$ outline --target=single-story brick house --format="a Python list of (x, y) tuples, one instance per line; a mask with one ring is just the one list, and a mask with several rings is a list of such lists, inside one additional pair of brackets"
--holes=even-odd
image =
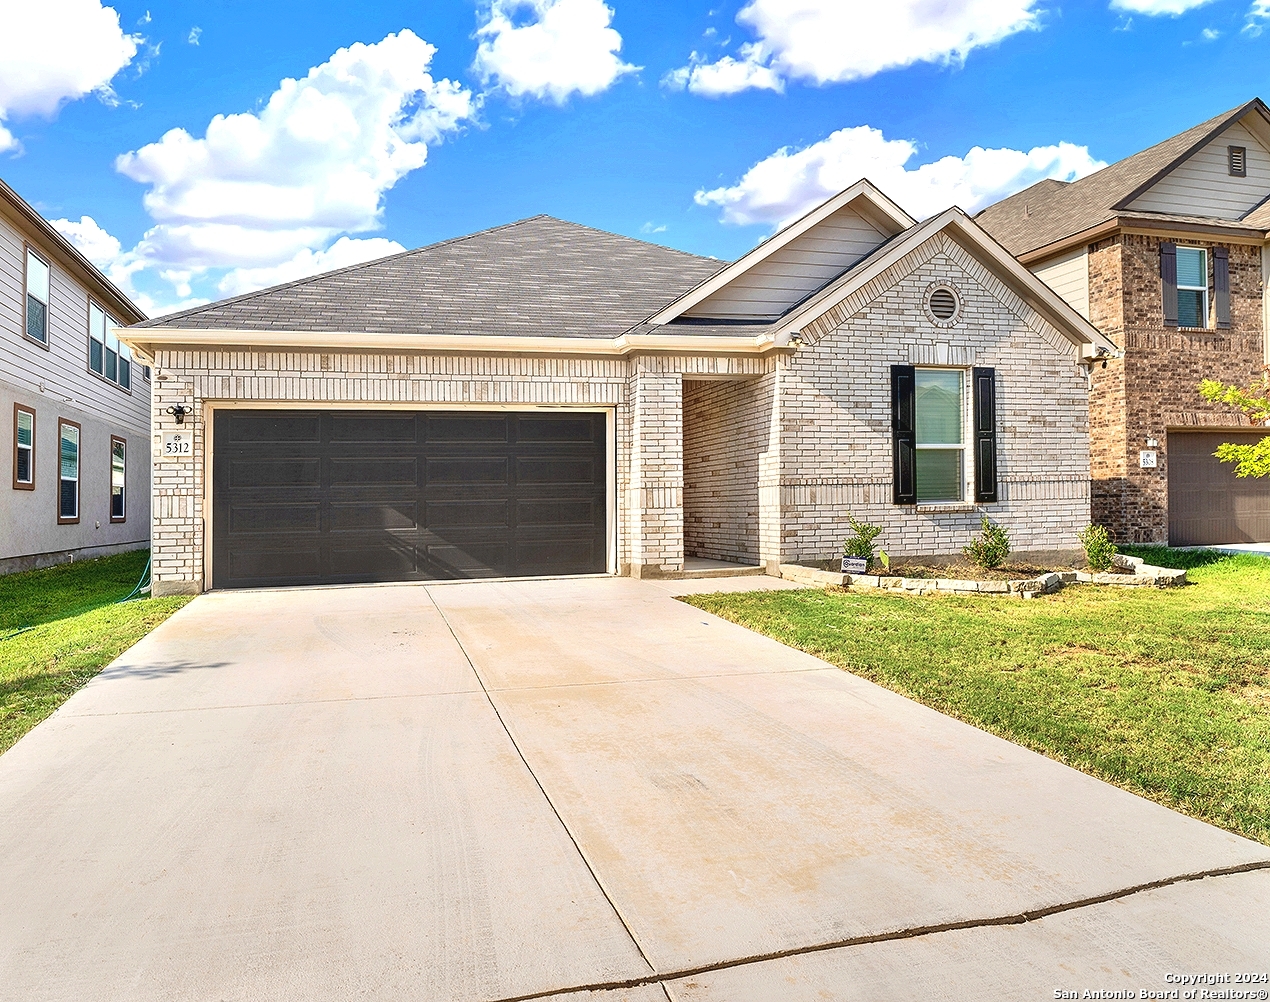
[(765, 566), (840, 553), (849, 513), (884, 526), (880, 544), (893, 554), (955, 553), (978, 529), (981, 513), (1007, 526), (1017, 550), (1069, 548), (1089, 518), (1088, 367), (1115, 346), (955, 207), (919, 224), (862, 180), (729, 265), (542, 216), (143, 323), (121, 335), (154, 368), (153, 582), (157, 594), (242, 586), (562, 573), (678, 574), (693, 557)]

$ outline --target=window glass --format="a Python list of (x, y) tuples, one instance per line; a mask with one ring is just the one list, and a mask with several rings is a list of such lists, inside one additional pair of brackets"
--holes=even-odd
[(111, 518), (115, 520), (122, 520), (125, 516), (125, 484), (126, 472), (125, 451), (126, 447), (125, 442), (117, 439), (112, 441), (111, 472)]
[(34, 413), (18, 409), (16, 425), (16, 461), (15, 480), (22, 484), (31, 484), (33, 479)]
[(130, 350), (126, 345), (121, 343), (119, 346), (119, 354), (118, 365), (119, 367), (118, 378), (119, 385), (125, 389), (130, 389), (131, 381), (131, 359)]
[(1208, 314), (1207, 254), (1204, 249), (1178, 247), (1177, 253), (1178, 326), (1182, 327), (1201, 328), (1207, 326)]
[(29, 336), (43, 343), (47, 343), (48, 335), (48, 310), (50, 275), (48, 265), (32, 252), (28, 251), (27, 258), (27, 304), (26, 331)]
[(957, 370), (917, 369), (915, 373), (916, 465), (917, 498), (918, 502), (939, 501), (960, 501), (963, 495), (963, 373)]
[(89, 361), (91, 370), (104, 375), (105, 313), (95, 305), (90, 302), (89, 309)]
[(59, 516), (64, 519), (73, 519), (78, 517), (79, 483), (79, 429), (73, 425), (63, 423), (60, 428), (60, 471)]

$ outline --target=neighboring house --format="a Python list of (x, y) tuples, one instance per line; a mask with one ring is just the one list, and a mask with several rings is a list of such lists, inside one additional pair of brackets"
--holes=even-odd
[(133, 364), (128, 348), (117, 341), (116, 325), (138, 323), (145, 315), (4, 182), (0, 181), (0, 422), (0, 436), (12, 465), (0, 508), (0, 574), (62, 562), (147, 546), (150, 528), (150, 382), (144, 366)]
[(1254, 100), (1076, 182), (1043, 181), (980, 212), (976, 221), (1123, 349), (1123, 355), (1095, 368), (1090, 402), (1093, 514), (1122, 541), (1183, 545), (1270, 541), (1270, 481), (1237, 478), (1211, 454), (1224, 441), (1252, 442), (1261, 437), (1241, 414), (1202, 399), (1196, 386), (1205, 377), (1242, 385), (1257, 384), (1270, 359), (1266, 340), (1270, 262), (1270, 113), (1260, 100)]
[[(918, 225), (867, 182), (859, 182), (729, 265), (542, 216), (141, 324), (123, 333), (136, 352), (155, 365), (154, 422), (154, 574), (156, 594), (238, 586), (441, 577), (605, 572), (647, 576), (679, 574), (694, 557), (765, 566), (840, 554), (849, 512), (886, 527), (880, 543), (893, 554), (957, 553), (988, 516), (1006, 525), (1018, 550), (1070, 549), (1089, 518), (1086, 368), (1114, 346), (955, 208)], [(179, 426), (169, 411), (179, 406), (190, 414)], [(193, 435), (188, 455), (174, 442)]]

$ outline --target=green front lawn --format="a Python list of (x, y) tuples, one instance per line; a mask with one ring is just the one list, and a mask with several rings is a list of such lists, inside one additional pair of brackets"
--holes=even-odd
[(1270, 845), (1270, 559), (1151, 548), (1125, 548), (1155, 564), (1188, 569), (1189, 586), (1171, 590), (1078, 586), (1029, 601), (1003, 597), (915, 596), (844, 591), (840, 589), (700, 595), (683, 600), (801, 649), (923, 703), (1158, 802)]
[(185, 597), (137, 600), (117, 604), (135, 588), (145, 566), (149, 551), (137, 551), (99, 559), (66, 564), (44, 570), (0, 576), (0, 754), (14, 744), (19, 738), (56, 709), (97, 672), (188, 601)]

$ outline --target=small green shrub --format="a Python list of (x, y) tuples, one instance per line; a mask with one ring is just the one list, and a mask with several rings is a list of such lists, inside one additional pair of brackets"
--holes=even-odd
[(1000, 566), (1010, 554), (1010, 545), (1007, 530), (1001, 525), (992, 523), (985, 515), (981, 522), (982, 534), (980, 538), (972, 540), (963, 550), (964, 555), (978, 566), (986, 570), (991, 570)]
[(1078, 538), (1082, 545), (1089, 565), (1095, 572), (1104, 572), (1110, 570), (1114, 564), (1114, 557), (1118, 551), (1111, 539), (1110, 533), (1105, 526), (1091, 524), (1078, 534)]
[(871, 562), (874, 556), (873, 541), (883, 532), (882, 527), (858, 521), (854, 516), (848, 513), (848, 523), (854, 535), (845, 540), (843, 546), (843, 556), (861, 558)]

